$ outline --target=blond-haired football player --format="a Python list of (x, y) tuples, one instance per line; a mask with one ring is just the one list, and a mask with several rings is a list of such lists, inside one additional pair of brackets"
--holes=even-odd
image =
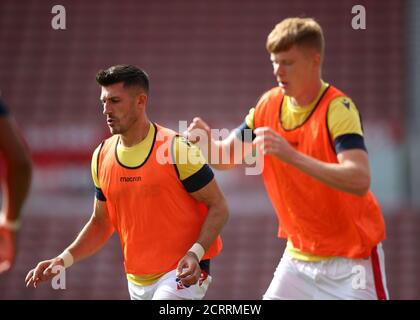
[[(231, 169), (234, 165), (234, 146), (239, 140), (244, 143), (245, 130), (253, 130), (254, 138), (253, 142), (263, 154), (263, 179), (268, 194), (279, 220), (278, 236), (288, 238), (287, 247), (263, 299), (388, 299), (381, 242), (385, 237), (385, 228), (381, 210), (374, 196), (370, 191), (370, 171), (360, 117), (354, 102), (342, 91), (322, 80), (321, 73), (324, 54), (324, 38), (321, 26), (312, 18), (287, 18), (276, 25), (268, 36), (266, 44), (278, 86), (264, 93), (255, 107), (251, 109), (243, 124), (224, 141), (210, 141), (208, 153), (222, 151), (231, 155), (232, 163), (209, 163), (217, 169)], [(192, 138), (196, 129), (206, 130), (210, 138), (210, 128), (202, 119), (195, 118), (189, 128), (189, 133)]]

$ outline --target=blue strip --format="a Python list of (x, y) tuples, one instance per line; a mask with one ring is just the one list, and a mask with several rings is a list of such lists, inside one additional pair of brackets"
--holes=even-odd
[(181, 181), (184, 187), (189, 193), (194, 192), (199, 190), (205, 186), (214, 178), (214, 174), (210, 167), (206, 163), (201, 169), (191, 176)]
[(358, 134), (345, 134), (336, 138), (334, 142), (335, 146), (336, 153), (338, 154), (346, 150), (355, 149), (361, 149), (367, 151), (364, 140), (363, 136), (362, 136)]
[(106, 201), (106, 198), (103, 193), (101, 189), (96, 187), (95, 188), (95, 195), (98, 200), (102, 201)]
[(245, 121), (240, 126), (235, 129), (236, 135), (237, 138), (243, 142), (252, 142), (255, 138), (256, 136), (251, 128), (249, 128)]

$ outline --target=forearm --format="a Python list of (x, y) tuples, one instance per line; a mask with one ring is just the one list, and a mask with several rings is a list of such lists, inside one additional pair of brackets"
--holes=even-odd
[(212, 139), (208, 149), (207, 158), (209, 165), (213, 168), (217, 170), (227, 170), (231, 169), (235, 167), (233, 150), (231, 150), (229, 143), (226, 141), (216, 141)]
[[(206, 159), (209, 165), (214, 168), (220, 170), (227, 170), (233, 168), (237, 164), (241, 163), (245, 156), (243, 148), (244, 144), (242, 140), (237, 138), (238, 132), (237, 130), (232, 131), (226, 138), (220, 140), (220, 133), (216, 141), (212, 136), (210, 127), (203, 121), (199, 118), (194, 118), (192, 123), (186, 132), (189, 140), (197, 145)], [(250, 143), (252, 145), (251, 140)]]
[(31, 181), (32, 167), (29, 156), (22, 156), (14, 162), (7, 163), (5, 186), (3, 194), (3, 203), (7, 221), (14, 221), (19, 219), (22, 208), (29, 191)]
[(307, 174), (331, 187), (349, 193), (362, 196), (368, 192), (370, 185), (370, 177), (369, 170), (361, 166), (358, 166), (351, 162), (335, 163), (327, 163), (313, 158), (297, 151), (290, 164), (294, 166)]
[(92, 216), (88, 223), (84, 227), (78, 236), (72, 244), (67, 248), (73, 256), (74, 262), (80, 261), (94, 254), (102, 248), (109, 239), (113, 232), (113, 227), (109, 225), (108, 221), (102, 221)]
[(216, 239), (220, 233), (228, 218), (228, 208), (226, 203), (224, 200), (219, 203), (215, 205), (209, 207), (209, 210), (205, 221), (203, 225), (197, 241), (203, 247), (206, 252)]

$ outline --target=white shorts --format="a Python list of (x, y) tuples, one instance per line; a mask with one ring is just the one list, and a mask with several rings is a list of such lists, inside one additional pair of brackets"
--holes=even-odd
[(176, 278), (176, 270), (172, 270), (164, 275), (154, 284), (146, 286), (140, 286), (128, 281), (128, 287), (131, 300), (199, 300), (203, 298), (212, 280), (211, 276), (204, 272), (201, 276), (198, 282), (194, 285), (186, 287)]
[(372, 251), (372, 255), (368, 258), (362, 259), (334, 258), (317, 262), (307, 262), (295, 259), (290, 256), (286, 250), (275, 272), (272, 281), (263, 298), (265, 300), (292, 299), (303, 300), (313, 299), (318, 300), (351, 299), (376, 300), (385, 300), (389, 299), (386, 283), (383, 247), (379, 244)]

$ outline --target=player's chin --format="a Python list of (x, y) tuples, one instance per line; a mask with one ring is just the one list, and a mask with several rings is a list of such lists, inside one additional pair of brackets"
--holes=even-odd
[(113, 127), (109, 127), (110, 131), (110, 133), (114, 135), (116, 134), (120, 134), (121, 132), (122, 131), (118, 129), (120, 128)]

